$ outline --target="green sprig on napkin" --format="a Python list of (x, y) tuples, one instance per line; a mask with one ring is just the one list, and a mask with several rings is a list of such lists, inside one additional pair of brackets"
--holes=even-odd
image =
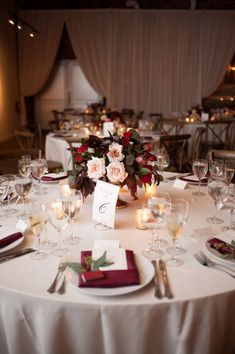
[(114, 263), (106, 260), (107, 253), (108, 252), (104, 251), (103, 255), (97, 259), (95, 260), (91, 257), (93, 256), (86, 256), (83, 258), (83, 262), (82, 264), (78, 262), (69, 262), (68, 261), (67, 266), (73, 269), (76, 273), (80, 273), (85, 272), (98, 270), (101, 267), (105, 267), (109, 266), (113, 264)]

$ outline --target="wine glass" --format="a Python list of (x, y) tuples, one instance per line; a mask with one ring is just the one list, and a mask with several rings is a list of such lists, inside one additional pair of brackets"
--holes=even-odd
[[(159, 149), (159, 150), (156, 154), (156, 164), (157, 166), (159, 171), (161, 172), (169, 166), (169, 155), (163, 149)], [(163, 182), (167, 182), (164, 178), (162, 175), (163, 181)]]
[(4, 174), (3, 177), (7, 178), (8, 184), (8, 192), (6, 197), (7, 201), (7, 208), (5, 212), (6, 216), (11, 216), (13, 215), (18, 211), (14, 208), (10, 207), (10, 200), (14, 198), (16, 195), (15, 189), (14, 187), (15, 175), (13, 174)]
[(229, 186), (227, 194), (227, 197), (224, 203), (224, 205), (230, 209), (230, 223), (228, 226), (224, 226), (221, 228), (223, 232), (224, 231), (235, 230), (235, 186), (234, 184)]
[(57, 247), (52, 250), (52, 254), (59, 257), (63, 256), (68, 253), (68, 249), (63, 246), (62, 239), (62, 229), (65, 228), (68, 222), (68, 215), (66, 215), (63, 209), (62, 204), (62, 200), (60, 199), (55, 199), (50, 202), (50, 204), (48, 210), (49, 220), (51, 224), (55, 227), (59, 234), (59, 242), (57, 246)]
[(31, 166), (30, 168), (31, 160), (32, 159), (26, 158), (20, 158), (22, 159), (18, 160), (18, 168), (19, 174), (23, 177), (30, 177), (31, 171)]
[(36, 194), (38, 195), (42, 195), (45, 194), (45, 191), (42, 190), (41, 185), (41, 179), (45, 172), (47, 172), (47, 163), (45, 159), (35, 159), (31, 161), (31, 170), (33, 177), (37, 179), (39, 182), (39, 186), (38, 190)]
[(141, 223), (147, 228), (152, 230), (152, 239), (148, 242), (150, 245), (149, 247), (145, 248), (144, 252), (147, 256), (150, 255), (150, 257), (161, 257), (164, 253), (158, 248), (168, 245), (167, 241), (162, 239), (159, 234), (156, 237), (156, 230), (163, 228), (166, 224), (166, 216), (169, 211), (170, 197), (168, 193), (162, 193), (158, 192), (155, 196), (148, 198), (147, 202), (142, 213), (142, 218)]
[[(182, 220), (183, 226), (185, 225), (188, 219), (189, 213), (189, 203), (188, 201), (184, 199), (176, 198), (177, 199), (173, 199), (172, 204), (179, 204), (181, 205), (180, 208), (185, 210), (182, 211)], [(174, 242), (174, 245), (167, 248), (167, 252), (172, 255), (177, 256), (184, 253), (185, 252), (184, 248), (180, 247), (177, 242)], [(168, 228), (169, 230), (169, 226), (168, 224)]]
[(8, 193), (9, 184), (8, 183), (8, 179), (5, 177), (0, 176), (0, 195), (1, 211), (1, 219), (5, 218), (4, 217), (3, 206), (3, 202), (6, 197)]
[(226, 196), (228, 191), (228, 186), (227, 182), (221, 179), (209, 178), (208, 183), (208, 193), (210, 196), (214, 201), (216, 209), (216, 213), (214, 216), (207, 218), (207, 222), (214, 224), (220, 224), (224, 222), (224, 220), (220, 218), (217, 217), (217, 213), (223, 204), (223, 200)]
[(224, 168), (224, 166), (222, 162), (218, 160), (211, 160), (209, 163), (209, 168), (210, 176), (213, 178), (223, 176)]
[[(171, 205), (170, 209), (170, 213), (167, 216), (167, 225), (169, 233), (173, 240), (173, 245), (170, 250), (171, 256), (172, 254), (171, 258), (166, 261), (169, 266), (179, 266), (183, 264), (183, 261), (179, 258), (176, 257), (176, 242), (182, 234), (183, 228), (187, 219), (188, 213), (188, 202), (182, 199), (173, 199)], [(169, 252), (169, 249), (166, 250)]]
[(198, 159), (193, 161), (193, 171), (194, 175), (198, 178), (199, 182), (198, 187), (198, 191), (192, 193), (193, 195), (198, 196), (203, 196), (207, 195), (203, 192), (201, 192), (201, 180), (206, 174), (208, 170), (208, 160)]
[(41, 238), (40, 236), (42, 231), (44, 227), (44, 211), (41, 203), (36, 202), (32, 204), (30, 208), (29, 217), (31, 228), (35, 236), (36, 235), (38, 239), (38, 240), (36, 248), (36, 252), (31, 255), (32, 258), (36, 260), (40, 260), (45, 259), (48, 255), (47, 253), (41, 250)]
[(62, 207), (64, 212), (69, 218), (69, 223), (71, 227), (71, 235), (66, 237), (64, 241), (70, 245), (74, 245), (79, 243), (80, 241), (80, 237), (74, 235), (74, 221), (77, 217), (83, 202), (83, 197), (82, 192), (78, 190), (70, 189), (69, 186), (65, 185), (64, 187), (69, 187), (61, 189)]
[(14, 184), (15, 190), (18, 195), (23, 198), (23, 212), (20, 214), (18, 216), (24, 219), (28, 218), (29, 215), (27, 210), (26, 209), (25, 200), (26, 202), (26, 197), (29, 193), (31, 191), (32, 185), (32, 179), (30, 178), (26, 178), (17, 175), (15, 179)]
[(228, 184), (228, 186), (231, 182), (233, 178), (234, 174), (234, 169), (231, 164), (230, 161), (225, 161), (224, 168), (224, 176)]

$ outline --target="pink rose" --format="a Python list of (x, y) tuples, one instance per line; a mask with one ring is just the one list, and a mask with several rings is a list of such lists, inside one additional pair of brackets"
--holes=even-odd
[(122, 153), (123, 146), (117, 143), (113, 142), (109, 147), (109, 151), (107, 155), (108, 158), (110, 162), (112, 162), (119, 161), (119, 162), (123, 160), (125, 156)]
[(106, 171), (105, 168), (105, 162), (103, 158), (92, 157), (92, 160), (89, 160), (87, 163), (88, 172), (87, 173), (89, 178), (90, 178), (95, 181), (104, 176)]
[(115, 161), (117, 162), (111, 162), (107, 167), (107, 176), (110, 182), (115, 183), (121, 183), (126, 179), (127, 175), (126, 171), (125, 170), (124, 164), (121, 162)]

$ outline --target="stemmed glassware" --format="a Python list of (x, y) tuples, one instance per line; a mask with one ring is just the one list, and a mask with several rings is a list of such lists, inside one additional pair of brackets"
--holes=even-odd
[(233, 184), (229, 186), (227, 194), (227, 197), (224, 203), (224, 205), (230, 209), (230, 223), (228, 226), (224, 226), (222, 227), (222, 231), (224, 231), (235, 230), (235, 185)]
[(224, 168), (224, 175), (226, 180), (228, 184), (230, 184), (233, 178), (234, 174), (234, 169), (229, 161), (225, 161)]
[(40, 248), (44, 250), (49, 250), (55, 247), (56, 245), (53, 241), (49, 240), (48, 235), (48, 226), (49, 218), (48, 214), (49, 204), (50, 206), (49, 200), (43, 200), (42, 203), (42, 207), (44, 215), (44, 238), (41, 240), (40, 245), (41, 243)]
[(8, 179), (6, 177), (2, 177), (1, 175), (0, 180), (0, 196), (1, 210), (1, 214), (0, 216), (2, 220), (4, 217), (3, 206), (3, 202), (6, 197), (8, 193), (9, 184), (8, 183)]
[(45, 192), (41, 187), (41, 179), (43, 175), (47, 172), (47, 163), (45, 159), (35, 159), (31, 161), (31, 172), (34, 178), (35, 178), (39, 181), (39, 185), (38, 190), (36, 194), (38, 195), (42, 195), (46, 193)]
[(222, 177), (224, 172), (224, 163), (223, 165), (222, 161), (216, 160), (211, 160), (209, 163), (209, 169), (210, 175), (213, 179), (214, 178)]
[(26, 177), (26, 178), (30, 177), (31, 171), (31, 166), (30, 168), (31, 162), (31, 158), (27, 157), (29, 158), (24, 157), (19, 160), (18, 161), (18, 169), (19, 173), (22, 177)]
[(172, 257), (166, 261), (169, 266), (179, 266), (183, 264), (183, 261), (179, 258), (176, 257), (176, 241), (178, 240), (182, 233), (185, 222), (187, 220), (188, 210), (188, 204), (189, 203), (184, 200), (180, 199), (174, 199), (171, 204), (170, 211), (170, 212), (167, 217), (167, 225), (169, 233), (173, 240), (173, 248)]
[(213, 200), (215, 204), (216, 209), (216, 213), (214, 216), (207, 218), (207, 222), (214, 224), (220, 224), (224, 222), (224, 220), (220, 218), (217, 217), (217, 213), (223, 204), (223, 200), (226, 196), (228, 191), (228, 184), (225, 180), (209, 178), (208, 183), (208, 193), (209, 195)]
[(48, 255), (47, 253), (41, 250), (41, 238), (40, 236), (42, 231), (44, 227), (44, 211), (42, 207), (41, 203), (36, 203), (36, 202), (32, 204), (30, 208), (29, 217), (31, 228), (33, 232), (37, 237), (38, 241), (35, 253), (31, 254), (31, 257), (36, 260), (41, 260), (47, 257)]
[(152, 237), (150, 241), (149, 239), (148, 245), (142, 253), (148, 258), (156, 258), (161, 257), (164, 253), (158, 248), (168, 245), (168, 242), (164, 240), (158, 234), (156, 237), (156, 230), (163, 228), (166, 224), (166, 217), (169, 211), (170, 201), (170, 197), (168, 193), (157, 193), (157, 195), (152, 197), (148, 198), (147, 202), (144, 206), (144, 209), (142, 213), (142, 217), (141, 224), (147, 228), (152, 230)]
[(192, 193), (193, 195), (198, 196), (203, 196), (207, 195), (203, 192), (201, 192), (201, 180), (206, 174), (208, 170), (208, 160), (198, 159), (193, 161), (193, 165), (192, 167), (194, 175), (198, 178), (199, 182), (198, 187), (198, 191)]
[[(186, 223), (188, 219), (189, 213), (189, 202), (183, 199), (178, 198), (173, 200), (172, 202), (173, 208), (171, 206), (172, 215), (174, 215), (174, 213), (173, 213), (177, 208), (179, 209), (183, 209), (181, 217), (182, 228)], [(182, 254), (185, 253), (185, 249), (179, 246), (177, 242), (174, 242), (174, 245), (167, 248), (167, 252), (172, 255), (177, 256)], [(167, 221), (169, 231), (171, 234), (170, 227), (171, 219), (170, 221), (171, 216), (169, 214), (169, 217)], [(179, 207), (176, 206), (180, 205), (179, 206)]]
[(29, 215), (27, 210), (26, 209), (25, 200), (26, 202), (26, 197), (29, 193), (31, 191), (32, 185), (32, 179), (30, 178), (25, 178), (21, 176), (16, 176), (14, 183), (14, 185), (16, 192), (19, 196), (23, 198), (23, 212), (20, 214), (18, 216), (24, 219), (28, 218)]
[(57, 246), (57, 247), (52, 250), (52, 254), (59, 257), (63, 256), (68, 253), (68, 249), (63, 246), (62, 237), (62, 229), (65, 228), (68, 222), (68, 215), (66, 215), (63, 209), (62, 204), (62, 200), (60, 199), (55, 199), (51, 201), (51, 202), (48, 209), (49, 220), (51, 224), (55, 227), (59, 234), (59, 242)]
[(66, 237), (64, 241), (70, 245), (74, 245), (79, 243), (80, 241), (80, 237), (74, 235), (74, 221), (77, 217), (83, 202), (83, 197), (82, 192), (78, 190), (70, 189), (69, 186), (65, 185), (64, 187), (69, 187), (61, 189), (62, 207), (64, 212), (69, 218), (69, 223), (71, 227), (71, 235)]
[[(169, 155), (163, 149), (159, 149), (159, 150), (156, 154), (156, 164), (160, 173), (169, 166)], [(163, 182), (167, 182), (166, 181), (162, 175), (163, 179)]]
[(6, 174), (2, 176), (6, 178), (7, 178), (8, 184), (8, 192), (6, 197), (7, 201), (7, 209), (5, 211), (5, 215), (7, 216), (11, 216), (18, 211), (14, 208), (10, 207), (10, 200), (14, 198), (16, 195), (15, 189), (14, 187), (15, 175), (13, 174)]

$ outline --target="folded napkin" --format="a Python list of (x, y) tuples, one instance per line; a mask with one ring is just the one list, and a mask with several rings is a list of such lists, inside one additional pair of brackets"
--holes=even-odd
[[(194, 184), (198, 183), (198, 178), (192, 174), (187, 174), (189, 175), (179, 177), (179, 179), (190, 183), (196, 183)], [(201, 181), (202, 185), (203, 184), (207, 183), (207, 178), (202, 178)]]
[(68, 175), (64, 173), (57, 173), (59, 174), (53, 173), (49, 173), (51, 174), (47, 174), (42, 177), (41, 180), (45, 182), (54, 181), (58, 181), (64, 179), (68, 177)]
[(0, 238), (0, 249), (1, 249), (9, 245), (19, 239), (23, 237), (23, 234), (20, 232), (16, 232), (16, 233), (3, 237)]
[[(138, 270), (136, 266), (134, 253), (130, 250), (126, 250), (127, 268), (126, 270), (112, 270), (102, 271), (104, 277), (99, 279), (95, 279), (85, 282), (82, 276), (83, 273), (79, 273), (78, 286), (83, 287), (112, 288), (125, 286), (136, 285), (140, 283)], [(84, 256), (92, 256), (92, 251), (81, 251), (81, 264), (83, 264)]]
[(230, 258), (235, 259), (235, 247), (230, 244), (229, 244), (226, 242), (217, 238), (213, 238), (207, 241), (207, 242), (211, 248), (212, 248), (216, 250), (220, 253), (225, 256), (228, 255), (229, 257)]

